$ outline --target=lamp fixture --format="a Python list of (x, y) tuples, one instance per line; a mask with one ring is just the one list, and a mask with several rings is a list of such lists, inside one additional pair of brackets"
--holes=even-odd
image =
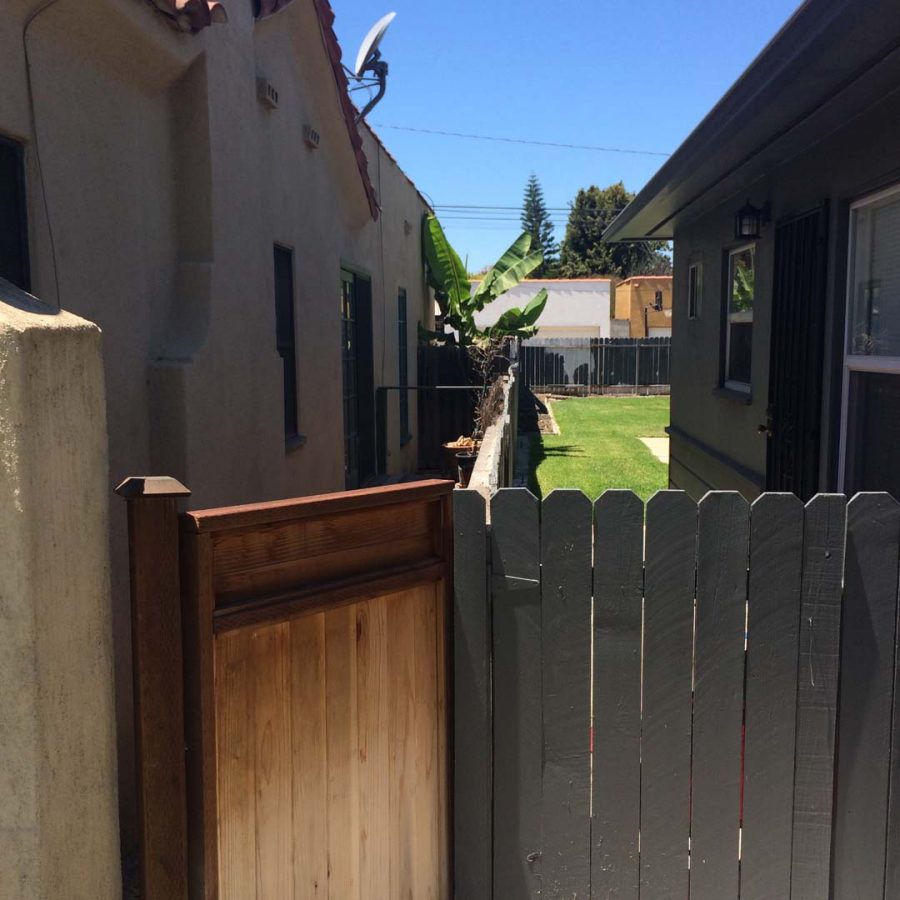
[(736, 214), (734, 232), (736, 240), (754, 240), (760, 237), (762, 225), (769, 221), (769, 204), (762, 208), (755, 207), (749, 200)]

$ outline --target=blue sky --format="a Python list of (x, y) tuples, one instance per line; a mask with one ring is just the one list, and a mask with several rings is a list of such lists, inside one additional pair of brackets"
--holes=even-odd
[[(548, 207), (566, 208), (580, 187), (623, 180), (630, 190), (640, 190), (665, 157), (500, 143), (408, 132), (383, 126), (392, 125), (583, 145), (672, 152), (793, 12), (798, 0), (681, 0), (571, 0), (553, 3), (530, 0), (367, 0), (332, 0), (345, 61), (351, 66), (361, 40), (375, 20), (392, 9), (398, 12), (381, 48), (390, 67), (387, 96), (368, 117), (404, 169), (433, 203), (519, 207), (527, 176), (533, 171), (541, 179)], [(494, 260), (519, 233), (515, 210), (483, 213), (492, 220), (466, 221), (449, 211), (439, 211), (449, 237), (473, 271)], [(559, 212), (558, 237), (562, 237), (566, 212)]]

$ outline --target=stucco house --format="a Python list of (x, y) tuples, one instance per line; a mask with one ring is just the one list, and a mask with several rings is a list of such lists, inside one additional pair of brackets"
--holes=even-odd
[(632, 276), (618, 283), (615, 290), (614, 321), (627, 323), (627, 336), (632, 338), (671, 337), (672, 331), (672, 276)]
[(711, 488), (733, 488), (751, 497), (765, 489), (795, 492), (804, 499), (819, 491), (887, 490), (900, 496), (900, 248), (900, 6), (888, 0), (807, 0), (607, 231), (605, 240), (674, 239), (674, 281), (670, 483), (697, 496)]
[[(374, 392), (380, 384), (415, 383), (417, 326), (433, 327), (432, 301), (425, 284), (418, 226), (428, 204), (369, 128), (355, 121), (327, 0), (153, 0), (7, 0), (0, 9), (0, 274), (44, 301), (91, 320), (102, 328), (108, 397), (110, 514), (121, 790), (126, 848), (133, 837), (129, 612), (125, 508), (110, 489), (127, 474), (172, 474), (190, 487), (197, 507), (338, 490), (362, 484), (375, 469)], [(387, 466), (391, 472), (416, 468), (416, 405), (399, 403), (388, 409)]]
[[(614, 281), (609, 278), (586, 278), (582, 279), (528, 279), (519, 283), (481, 311), (475, 314), (476, 325), (481, 328), (491, 325), (505, 312), (512, 308), (524, 308), (542, 288), (548, 291), (548, 300), (539, 322), (540, 339), (557, 338), (608, 338), (615, 335), (611, 333), (611, 300)], [(481, 283), (474, 281), (473, 288)]]

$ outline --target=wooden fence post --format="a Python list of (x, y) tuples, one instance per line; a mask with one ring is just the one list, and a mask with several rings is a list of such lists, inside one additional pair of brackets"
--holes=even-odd
[(134, 477), (124, 480), (115, 491), (127, 501), (130, 557), (134, 712), (139, 833), (141, 860), (141, 896), (147, 900), (187, 900), (187, 833), (182, 634), (179, 575), (177, 499), (191, 492), (175, 479), (166, 477)]

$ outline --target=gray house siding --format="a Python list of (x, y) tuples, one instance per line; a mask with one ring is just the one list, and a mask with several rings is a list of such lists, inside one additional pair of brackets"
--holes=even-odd
[[(766, 486), (767, 439), (758, 429), (765, 425), (768, 402), (775, 235), (777, 223), (828, 202), (827, 278), (821, 313), (824, 318), (824, 363), (822, 373), (822, 413), (818, 483), (821, 490), (840, 490), (837, 480), (840, 428), (840, 399), (850, 203), (900, 180), (900, 94), (895, 92), (791, 160), (774, 160), (766, 176), (746, 185), (729, 200), (712, 209), (703, 210), (675, 227), (675, 242), (670, 483), (698, 497), (710, 488), (739, 490), (751, 499)], [(727, 252), (739, 243), (733, 240), (733, 215), (749, 198), (756, 206), (771, 205), (771, 218), (756, 244), (756, 291), (754, 307), (750, 396), (741, 396), (722, 390), (724, 349)], [(689, 267), (696, 262), (703, 264), (699, 316), (689, 320), (687, 298)]]

